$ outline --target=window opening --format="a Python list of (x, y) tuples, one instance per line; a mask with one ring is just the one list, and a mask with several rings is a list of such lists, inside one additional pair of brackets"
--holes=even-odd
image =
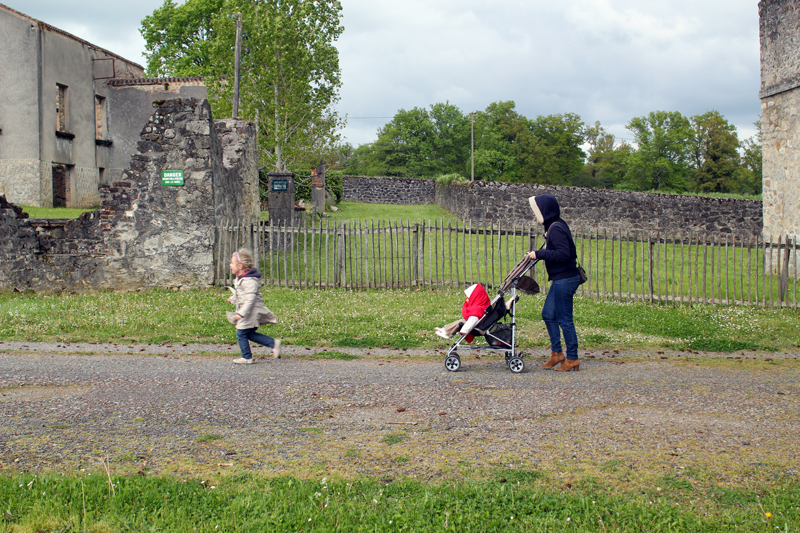
[(59, 84), (57, 84), (56, 111), (56, 131), (67, 132), (67, 86)]
[(107, 139), (108, 131), (107, 132), (106, 107), (106, 98), (101, 96), (95, 95), (95, 105), (96, 135), (96, 139), (101, 140)]

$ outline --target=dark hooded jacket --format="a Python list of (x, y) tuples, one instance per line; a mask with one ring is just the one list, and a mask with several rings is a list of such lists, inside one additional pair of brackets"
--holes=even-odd
[(576, 264), (577, 253), (570, 229), (566, 222), (560, 218), (560, 207), (556, 198), (551, 194), (535, 195), (534, 200), (543, 218), (546, 235), (546, 249), (536, 250), (537, 257), (545, 261), (545, 265), (550, 281), (572, 278), (579, 276)]

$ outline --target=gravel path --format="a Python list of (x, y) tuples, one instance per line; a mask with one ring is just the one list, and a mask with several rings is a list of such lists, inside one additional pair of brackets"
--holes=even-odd
[(670, 352), (586, 352), (579, 373), (544, 371), (529, 357), (525, 373), (511, 374), (501, 357), (464, 358), (462, 369), (454, 374), (443, 369), (442, 352), (419, 350), (336, 350), (370, 357), (348, 360), (319, 358), (320, 348), (287, 347), (280, 360), (262, 359), (250, 366), (231, 364), (238, 351), (234, 345), (115, 345), (0, 342), (0, 469), (72, 472), (83, 467), (96, 472), (106, 457), (114, 474), (208, 476), (245, 470), (312, 477), (374, 475), (386, 480), (404, 476), (433, 479), (503, 475), (503, 469), (535, 469), (566, 485), (589, 476), (621, 484), (647, 483), (662, 476), (682, 477), (692, 483), (740, 484), (800, 472), (800, 365), (795, 354), (707, 354)]

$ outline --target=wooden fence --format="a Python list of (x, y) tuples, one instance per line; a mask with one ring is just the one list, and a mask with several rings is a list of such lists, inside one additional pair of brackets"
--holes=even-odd
[[(312, 225), (278, 226), (263, 222), (224, 221), (217, 226), (216, 281), (217, 285), (230, 285), (232, 281), (228, 266), (229, 257), (241, 246), (255, 251), (265, 283), (276, 286), (307, 288), (339, 287), (349, 289), (457, 286), (480, 282), (490, 290), (496, 288), (525, 253), (542, 245), (541, 227), (495, 226), (482, 227), (439, 221), (413, 223), (394, 220), (338, 223), (323, 220)], [(700, 234), (673, 234), (597, 229), (573, 228), (579, 261), (589, 274), (590, 281), (581, 286), (580, 293), (623, 300), (797, 307), (798, 237), (784, 236), (764, 239)], [(547, 277), (541, 262), (530, 273), (545, 291)]]

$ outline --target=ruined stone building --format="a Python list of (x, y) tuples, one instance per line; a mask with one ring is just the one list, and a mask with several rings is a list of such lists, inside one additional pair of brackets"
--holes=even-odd
[(761, 115), (763, 139), (763, 235), (800, 235), (800, 0), (760, 0), (759, 5), (761, 61)]
[(178, 97), (204, 99), (207, 93), (202, 78), (143, 78), (143, 67), (73, 35), (0, 4), (0, 194), (15, 204), (45, 207), (58, 206), (82, 208), (100, 205), (99, 187), (119, 179), (135, 151), (141, 128), (152, 112), (152, 102)]

